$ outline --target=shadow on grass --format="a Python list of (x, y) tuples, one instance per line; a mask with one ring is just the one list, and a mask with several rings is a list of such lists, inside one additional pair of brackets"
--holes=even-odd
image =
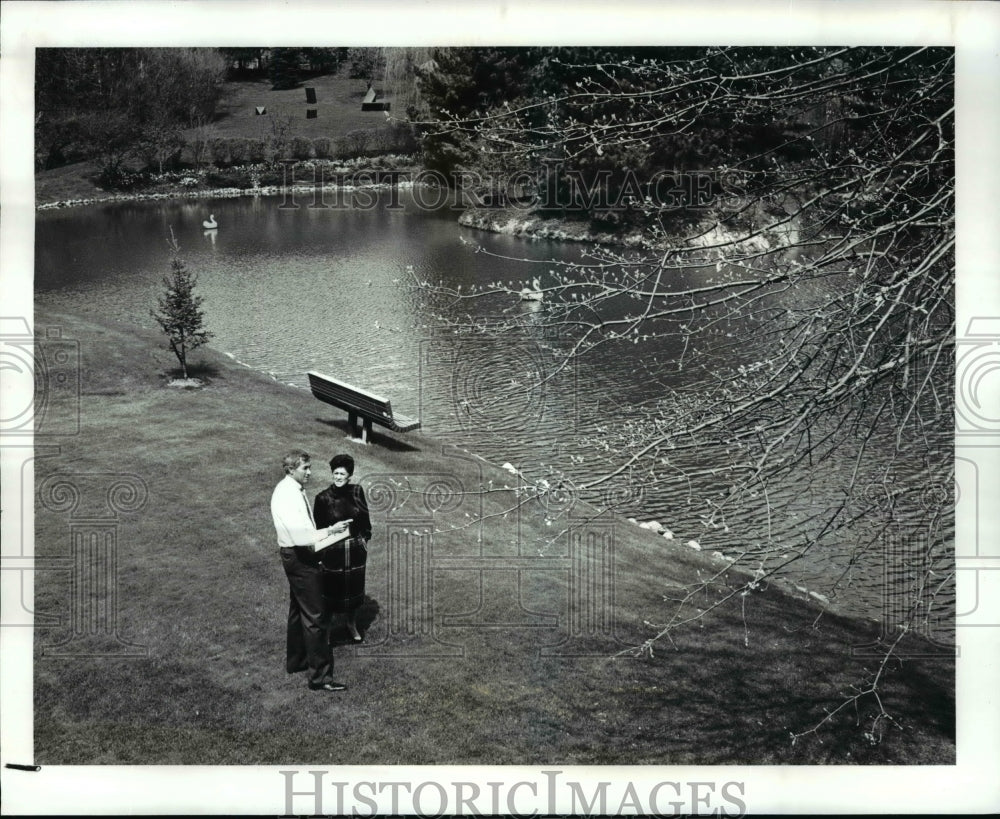
[[(225, 374), (219, 366), (209, 361), (200, 361), (196, 364), (188, 364), (188, 379), (199, 379), (204, 387), (216, 380), (225, 380)], [(173, 367), (163, 371), (163, 376), (168, 382), (184, 380), (184, 371), (179, 367)]]
[[(367, 634), (373, 624), (377, 619), (381, 610), (378, 601), (366, 594), (364, 601), (356, 613), (356, 623), (359, 631), (363, 637)], [(346, 630), (346, 617), (342, 614), (335, 614), (333, 620), (330, 635), (330, 642), (332, 646), (355, 645), (353, 639)]]
[[(954, 764), (955, 702), (948, 686), (953, 683), (954, 659), (907, 656), (925, 649), (920, 639), (901, 647), (901, 658), (888, 661), (876, 696), (863, 690), (882, 659), (850, 656), (859, 634), (856, 622), (828, 614), (812, 628), (794, 631), (767, 627), (791, 608), (785, 600), (759, 600), (745, 620), (736, 606), (715, 612), (708, 635), (687, 634), (678, 640), (680, 651), (665, 650), (654, 665), (662, 672), (645, 678), (658, 689), (639, 696), (641, 689), (623, 692), (620, 725), (632, 720), (651, 728), (636, 744), (636, 758), (652, 762), (665, 756), (673, 761), (708, 764), (898, 764)], [(621, 761), (621, 738), (609, 747), (605, 762)], [(742, 632), (749, 625), (749, 646), (730, 638)], [(880, 718), (883, 707), (892, 719)]]
[[(216, 364), (210, 362), (200, 361), (193, 364), (189, 364), (187, 368), (189, 378), (197, 378), (207, 383), (215, 379), (225, 378), (223, 372)], [(166, 370), (166, 374), (167, 379), (181, 379), (184, 377), (181, 368), (177, 367)]]
[[(421, 449), (412, 445), (386, 434), (381, 433), (374, 427), (368, 441), (369, 445), (376, 445), (395, 452), (417, 452)], [(349, 423), (346, 419), (342, 420), (335, 420), (316, 417), (316, 421), (330, 428), (343, 431), (345, 437), (356, 443), (360, 443), (359, 439), (351, 437)]]

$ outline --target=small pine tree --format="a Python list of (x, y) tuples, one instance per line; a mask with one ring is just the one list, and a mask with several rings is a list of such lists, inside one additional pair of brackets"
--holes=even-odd
[(177, 255), (179, 248), (172, 230), (169, 243), (174, 252), (171, 274), (162, 278), (166, 290), (158, 299), (158, 310), (150, 312), (168, 337), (169, 347), (174, 353), (180, 364), (183, 378), (188, 379), (187, 360), (188, 353), (209, 341), (213, 334), (204, 329), (204, 316), (200, 307), (204, 298), (194, 294), (197, 278)]
[(285, 90), (294, 88), (298, 85), (300, 78), (299, 64), (301, 55), (301, 50), (297, 48), (272, 48), (271, 53), (271, 59), (269, 67), (269, 74), (272, 84), (272, 90)]

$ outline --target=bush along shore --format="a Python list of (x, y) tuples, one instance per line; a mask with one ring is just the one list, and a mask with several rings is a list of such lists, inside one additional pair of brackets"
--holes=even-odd
[[(954, 762), (954, 662), (944, 659), (881, 662), (851, 649), (877, 645), (877, 626), (822, 610), (814, 600), (793, 598), (772, 585), (754, 585), (725, 563), (660, 533), (594, 510), (573, 519), (558, 516), (503, 469), (423, 433), (375, 433), (367, 446), (349, 439), (344, 414), (204, 346), (190, 369), (200, 388), (169, 389), (175, 362), (159, 334), (40, 305), (35, 317), (42, 350), (52, 326), (78, 345), (77, 390), (53, 389), (46, 419), (77, 418), (80, 423), (58, 457), (38, 458), (35, 544), (42, 562), (69, 558), (74, 546), (70, 515), (59, 488), (69, 474), (81, 504), (108, 496), (109, 469), (129, 487), (116, 507), (114, 622), (98, 634), (73, 634), (71, 625), (36, 619), (34, 692), (36, 761), (42, 764), (520, 764), (946, 764)], [(375, 527), (368, 560), (367, 600), (358, 619), (367, 642), (355, 647), (339, 622), (334, 631), (337, 679), (348, 684), (345, 694), (326, 698), (283, 670), (287, 593), (267, 506), (285, 450), (305, 448), (314, 457), (310, 498), (328, 483), (324, 463), (336, 452), (349, 451), (359, 463), (354, 479), (367, 488)], [(96, 603), (72, 597), (87, 581), (42, 569), (35, 580), (36, 611), (43, 614)], [(592, 529), (610, 544), (613, 562), (579, 548)], [(692, 621), (646, 651), (634, 651), (672, 619)], [(584, 588), (614, 588), (611, 597), (589, 601), (572, 592)], [(880, 672), (879, 699), (862, 691), (873, 670)], [(707, 582), (703, 590), (680, 605), (686, 592)], [(604, 571), (604, 584), (582, 582)]]
[(720, 207), (694, 210), (678, 219), (668, 234), (662, 228), (652, 229), (648, 224), (636, 225), (618, 213), (603, 214), (605, 218), (587, 218), (572, 214), (556, 216), (536, 211), (531, 204), (521, 207), (495, 207), (469, 206), (459, 217), (459, 223), (464, 226), (490, 232), (527, 238), (587, 243), (639, 249), (662, 250), (677, 246), (680, 241), (688, 249), (705, 248), (706, 259), (714, 258), (713, 247), (731, 245), (746, 253), (758, 253), (778, 250), (795, 244), (799, 239), (800, 228), (797, 220), (790, 216), (797, 204), (789, 198), (787, 202), (766, 207), (759, 205), (743, 210), (738, 216)]
[(97, 166), (91, 162), (40, 174), (36, 178), (36, 211), (121, 201), (148, 201), (193, 198), (216, 198), (279, 195), (290, 193), (309, 193), (320, 187), (335, 187), (342, 190), (388, 188), (391, 184), (406, 189), (420, 170), (411, 157), (390, 155), (378, 157), (343, 160), (309, 160), (285, 163), (261, 163), (223, 168), (206, 168), (158, 173), (139, 172), (121, 175), (118, 188), (106, 190), (96, 185)]

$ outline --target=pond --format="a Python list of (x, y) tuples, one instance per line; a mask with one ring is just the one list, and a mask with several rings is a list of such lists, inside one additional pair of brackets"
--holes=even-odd
[[(314, 369), (388, 397), (400, 413), (421, 418), (423, 431), (500, 464), (511, 462), (532, 479), (557, 474), (579, 483), (614, 465), (618, 454), (602, 445), (612, 430), (642, 420), (653, 401), (693, 375), (668, 365), (683, 353), (676, 337), (639, 345), (605, 345), (555, 372), (562, 340), (541, 327), (507, 338), (457, 334), (436, 318), (416, 282), (426, 279), (464, 290), (501, 280), (516, 292), (485, 301), (467, 300), (445, 306), (451, 318), (543, 314), (544, 305), (519, 299), (515, 293), (538, 277), (544, 286), (555, 282), (549, 270), (564, 262), (580, 262), (587, 246), (483, 233), (457, 225), (458, 209), (417, 207), (407, 191), (392, 191), (331, 207), (310, 207), (312, 196), (299, 195), (296, 208), (280, 197), (123, 203), (38, 212), (36, 223), (35, 301), (154, 329), (151, 313), (173, 256), (166, 240), (172, 231), (187, 267), (197, 274), (207, 326), (215, 335), (212, 344), (239, 362), (306, 390), (306, 371)], [(763, 508), (745, 510), (725, 531), (705, 531), (697, 504), (653, 484), (640, 487), (626, 475), (587, 500), (614, 504), (623, 515), (661, 522), (683, 541), (698, 538), (706, 550), (738, 551), (766, 530), (793, 543), (797, 527), (824, 498), (795, 499), (795, 480), (782, 491), (796, 503), (778, 527)], [(827, 593), (837, 580), (836, 602), (861, 615), (879, 617), (884, 607), (882, 562), (856, 563), (852, 542), (841, 542), (796, 563), (793, 578), (798, 585)], [(726, 330), (741, 340), (753, 338), (752, 326), (730, 326)], [(754, 355), (753, 344), (745, 343), (727, 355)], [(201, 223), (212, 213), (220, 228), (205, 232)]]

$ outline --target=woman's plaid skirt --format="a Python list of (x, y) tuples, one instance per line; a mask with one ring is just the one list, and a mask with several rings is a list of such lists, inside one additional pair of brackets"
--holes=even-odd
[(320, 561), (323, 568), (323, 593), (331, 612), (341, 613), (351, 611), (361, 606), (364, 600), (367, 551), (365, 540), (360, 537), (349, 537), (343, 541), (330, 546), (323, 550)]

